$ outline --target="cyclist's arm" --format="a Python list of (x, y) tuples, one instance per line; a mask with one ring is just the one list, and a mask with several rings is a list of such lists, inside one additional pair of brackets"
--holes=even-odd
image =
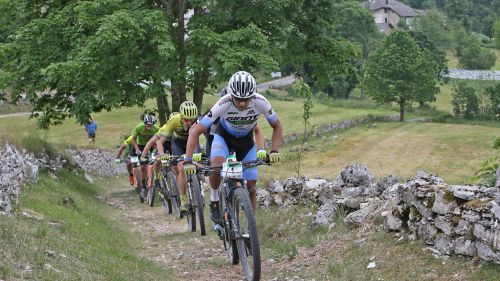
[(188, 158), (192, 158), (192, 156), (196, 148), (198, 141), (199, 137), (206, 129), (204, 125), (200, 123), (197, 123), (190, 129), (187, 143), (186, 148), (186, 157)]
[(144, 148), (144, 152), (143, 150), (144, 155), (148, 155), (146, 154), (148, 153), (150, 149), (156, 141), (158, 138), (155, 134), (147, 143), (145, 147)]
[(133, 136), (133, 137), (131, 141), (133, 146), (136, 151), (139, 150), (139, 147), (136, 140), (137, 136)]
[[(159, 155), (163, 155), (165, 152), (163, 146), (163, 145), (165, 142), (167, 138), (164, 136), (160, 136), (156, 141), (158, 153)], [(155, 137), (157, 137), (156, 135)]]
[(117, 154), (116, 159), (119, 159), (120, 158), (122, 153), (126, 146), (126, 144), (121, 144), (118, 150)]
[(281, 145), (282, 135), (282, 126), (279, 120), (277, 119), (274, 123), (270, 123), (270, 125), (273, 129), (272, 140), (272, 144), (271, 151), (279, 151), (280, 145)]
[(255, 136), (255, 141), (257, 149), (265, 149), (265, 141), (263, 132), (260, 126), (258, 124), (254, 127), (253, 131)]

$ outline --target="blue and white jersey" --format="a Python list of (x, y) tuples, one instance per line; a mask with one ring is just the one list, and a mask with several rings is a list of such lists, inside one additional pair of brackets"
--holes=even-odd
[(209, 128), (216, 119), (220, 117), (220, 123), (227, 132), (236, 137), (240, 137), (248, 135), (257, 124), (258, 116), (263, 113), (270, 124), (274, 124), (278, 119), (269, 102), (265, 97), (257, 93), (249, 102), (247, 108), (241, 111), (234, 105), (231, 95), (227, 95), (221, 98), (211, 109), (208, 114), (202, 118), (201, 123), (205, 128)]

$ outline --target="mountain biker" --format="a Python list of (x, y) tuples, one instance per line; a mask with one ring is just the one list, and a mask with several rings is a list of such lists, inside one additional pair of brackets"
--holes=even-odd
[[(210, 158), (211, 147), (217, 127), (219, 123), (220, 118), (219, 116), (212, 124), (209, 129), (206, 130), (204, 134), (205, 135), (206, 143), (205, 148), (206, 156)], [(257, 148), (262, 148), (262, 150), (265, 146), (265, 140), (263, 132), (259, 124), (256, 124), (256, 125), (253, 130), (254, 131), (256, 146), (257, 144)], [(226, 87), (224, 87), (219, 94), (221, 98), (222, 97), (225, 96), (228, 92), (227, 93)], [(201, 119), (210, 112), (211, 108), (212, 107), (210, 107), (200, 119)]]
[[(133, 149), (130, 150), (129, 156), (139, 156), (146, 151), (143, 151), (148, 141), (155, 135), (159, 128), (156, 124), (156, 118), (152, 115), (146, 114), (143, 119), (143, 123), (138, 124), (132, 131), (132, 141)], [(144, 183), (147, 175), (145, 165), (141, 169), (141, 177)], [(152, 150), (152, 148), (149, 149)]]
[[(256, 125), (259, 114), (264, 114), (268, 122), (273, 129), (272, 140), (272, 147), (269, 156), (271, 162), (278, 162), (280, 157), (279, 151), (282, 135), (282, 126), (276, 114), (272, 109), (271, 105), (267, 99), (256, 92), (256, 81), (250, 73), (243, 71), (238, 71), (230, 78), (227, 88), (229, 94), (219, 99), (207, 115), (202, 118), (200, 122), (191, 129), (188, 140), (184, 168), (186, 174), (194, 173), (196, 168), (191, 162), (196, 142), (200, 135), (209, 128), (214, 121), (220, 117), (220, 122), (217, 128), (211, 150), (211, 163), (216, 166), (221, 165), (226, 160), (230, 149), (234, 149), (238, 161), (249, 161), (266, 157), (266, 152), (263, 147), (259, 147), (257, 152), (251, 132)], [(210, 176), (211, 192), (211, 217), (214, 222), (220, 223), (218, 189), (220, 182), (220, 173), (214, 173)], [(256, 182), (258, 178), (258, 171), (256, 167), (246, 169), (243, 174), (246, 181), (253, 209), (256, 207)]]
[[(186, 147), (189, 131), (192, 125), (195, 123), (198, 116), (198, 110), (195, 104), (191, 101), (184, 101), (179, 108), (179, 113), (172, 116), (168, 121), (147, 144), (145, 148), (146, 149), (156, 141), (159, 156), (163, 155), (166, 149), (170, 150), (164, 146), (167, 140), (171, 139), (171, 153), (176, 156), (180, 156), (186, 153)], [(179, 189), (181, 204), (181, 215), (185, 214), (187, 211), (186, 205), (187, 201), (186, 189), (187, 185), (182, 163), (182, 161), (178, 163), (175, 169), (176, 178)], [(155, 169), (157, 177), (156, 182), (158, 182), (160, 174), (159, 169), (161, 164), (159, 160), (155, 165)]]
[[(132, 148), (132, 141), (133, 135), (129, 135), (123, 142), (118, 149), (117, 154), (114, 162), (118, 164), (122, 162), (121, 157), (122, 153), (125, 155), (129, 155), (130, 151)], [(126, 165), (128, 173), (129, 173), (129, 183), (134, 186), (134, 181), (132, 172), (132, 168), (131, 164), (128, 160), (126, 164)]]

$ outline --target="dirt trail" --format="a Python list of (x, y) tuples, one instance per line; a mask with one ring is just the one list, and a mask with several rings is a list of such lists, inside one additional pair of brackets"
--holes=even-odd
[[(178, 279), (189, 280), (244, 280), (240, 265), (232, 266), (227, 260), (227, 256), (218, 237), (211, 228), (211, 224), (206, 223), (207, 231), (207, 236), (201, 236), (199, 232), (191, 233), (188, 229), (186, 219), (178, 220), (173, 214), (167, 215), (160, 201), (155, 202), (155, 207), (151, 208), (144, 204), (140, 204), (136, 192), (121, 186), (119, 191), (115, 188), (110, 189), (111, 191), (100, 198), (107, 203), (119, 209), (119, 214), (116, 218), (126, 225), (144, 241), (144, 245), (150, 245), (140, 250), (141, 254), (151, 260), (172, 269)], [(309, 277), (311, 272), (321, 270), (317, 266), (324, 268), (322, 256), (333, 248), (317, 246), (312, 248), (305, 248), (299, 247), (297, 256), (293, 259), (276, 261), (271, 259), (262, 258), (262, 280), (314, 280)], [(208, 214), (208, 208), (206, 208), (205, 222), (209, 222)]]

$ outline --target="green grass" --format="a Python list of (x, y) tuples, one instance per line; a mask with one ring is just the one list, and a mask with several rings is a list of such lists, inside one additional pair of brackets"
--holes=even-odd
[[(22, 139), (27, 136), (35, 134), (40, 138), (58, 146), (80, 146), (87, 147), (87, 137), (84, 127), (76, 123), (74, 119), (69, 119), (59, 126), (53, 127), (47, 130), (43, 130), (37, 129), (35, 120), (24, 116), (18, 117), (1, 118), (0, 129), (4, 140), (14, 141)], [(93, 116), (96, 121), (98, 126), (95, 146), (105, 149), (114, 149), (119, 142), (120, 135), (129, 131), (140, 122), (139, 117), (144, 110), (135, 106), (131, 108), (124, 108), (117, 110), (95, 114)], [(389, 115), (394, 113), (388, 109), (368, 108), (360, 108), (332, 107), (322, 104), (316, 102), (313, 111), (313, 115), (310, 121), (312, 125), (323, 125), (338, 121), (366, 116), (369, 114), (376, 115)], [(283, 125), (285, 135), (295, 133), (301, 132), (303, 128), (302, 117), (302, 104), (300, 100), (289, 101), (277, 100), (270, 100)], [(218, 97), (206, 95), (204, 99), (204, 110), (216, 101)], [(272, 130), (263, 117), (259, 119), (264, 129), (264, 133), (269, 136)], [(153, 107), (153, 101), (148, 101), (145, 105), (149, 108)]]
[[(356, 162), (365, 164), (374, 175), (379, 178), (392, 174), (404, 179), (415, 177), (416, 170), (421, 170), (436, 173), (449, 183), (470, 183), (475, 172), (486, 159), (499, 152), (491, 147), (495, 136), (500, 136), (500, 128), (494, 127), (457, 124), (425, 123), (376, 123), (371, 125), (366, 125), (347, 130), (336, 132), (337, 138), (333, 139), (333, 133), (323, 137), (309, 140), (309, 149), (303, 153), (301, 174), (307, 177), (322, 177), (335, 179), (342, 169), (349, 164)], [(298, 156), (296, 151), (292, 151), (293, 144), (283, 150), (285, 161), (270, 167), (264, 167), (260, 169), (263, 181), (269, 181), (275, 178), (284, 178), (296, 173)]]
[[(0, 217), (0, 241), (0, 247), (2, 254), (0, 258), (0, 279), (9, 280), (27, 279), (36, 280), (172, 280), (172, 273), (145, 258), (139, 256), (138, 252), (144, 245), (128, 228), (110, 219), (110, 213), (116, 212), (95, 197), (102, 187), (88, 184), (85, 180), (68, 172), (61, 172), (55, 180), (45, 174), (37, 184), (27, 186), (23, 189), (19, 209), (38, 213), (44, 219), (38, 220), (22, 216), (8, 217)], [(53, 257), (47, 255), (48, 250), (56, 252)], [(64, 203), (65, 199), (71, 198), (74, 203)], [(23, 270), (30, 267), (31, 271)], [(54, 227), (51, 223), (58, 223)]]

